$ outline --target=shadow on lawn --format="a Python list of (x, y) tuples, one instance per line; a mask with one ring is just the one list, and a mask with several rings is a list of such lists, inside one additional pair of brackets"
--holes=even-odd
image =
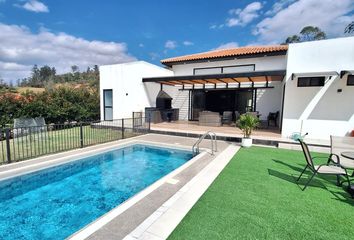
[[(296, 183), (296, 180), (298, 176), (290, 175), (272, 169), (268, 169), (268, 174), (270, 175), (286, 181), (294, 184), (298, 186), (301, 191), (301, 186), (299, 184), (301, 184), (301, 185), (305, 184), (308, 179), (309, 178), (303, 177), (301, 178), (298, 185), (297, 181)], [(327, 189), (324, 184), (318, 181), (317, 182), (315, 178), (309, 185), (309, 187), (316, 187), (328, 190)]]
[(352, 206), (354, 206), (354, 199), (352, 198), (351, 198), (350, 194), (345, 191), (345, 188), (344, 190), (343, 188), (344, 192), (340, 191), (341, 192), (337, 191), (336, 192), (334, 191), (328, 191), (334, 196), (334, 200), (340, 201), (341, 202), (346, 203)]
[[(314, 187), (321, 188), (328, 191), (330, 193), (335, 197), (332, 199), (354, 206), (354, 199), (351, 198), (350, 194), (346, 191), (344, 185), (341, 189), (344, 191), (333, 191), (328, 189), (322, 182), (315, 179), (313, 179), (313, 180), (309, 185), (309, 187)], [(309, 178), (303, 177), (303, 180), (300, 180), (298, 185), (296, 181), (296, 180), (298, 176), (290, 175), (271, 169), (268, 169), (269, 176), (270, 175), (286, 181), (294, 184), (298, 186), (300, 190), (302, 189), (300, 185), (299, 184), (303, 185), (308, 179)]]
[[(305, 167), (305, 165), (300, 165), (299, 163), (299, 167), (291, 165), (280, 160), (272, 159), (274, 162), (288, 167), (289, 168), (297, 172), (295, 173), (298, 174), (295, 178), (294, 183), (296, 183), (295, 179), (296, 180)], [(335, 177), (326, 175), (317, 174), (315, 177), (315, 179), (312, 181), (316, 181), (316, 178), (323, 180), (329, 183), (334, 184), (336, 183), (336, 181)], [(308, 179), (312, 174), (313, 173), (309, 170), (306, 170), (302, 176), (302, 177), (299, 182), (300, 183), (305, 182), (304, 179), (307, 181)], [(312, 184), (308, 185), (311, 186), (311, 185)]]
[[(335, 186), (336, 182), (335, 177), (331, 177), (323, 175), (316, 175), (312, 182), (309, 185), (309, 187), (315, 187), (324, 189), (331, 193), (335, 197), (334, 199), (354, 206), (354, 200), (346, 190), (346, 186), (344, 185), (340, 188), (344, 191), (333, 191), (328, 189), (321, 181), (325, 181)], [(301, 167), (294, 166), (279, 160), (273, 159), (274, 162), (285, 166), (297, 172), (297, 175), (292, 174), (290, 175), (272, 169), (268, 169), (268, 174), (275, 177), (297, 185), (302, 190), (301, 185), (305, 184), (308, 180), (312, 173), (311, 171), (305, 171), (302, 177), (298, 183), (296, 181), (301, 172), (304, 169)]]

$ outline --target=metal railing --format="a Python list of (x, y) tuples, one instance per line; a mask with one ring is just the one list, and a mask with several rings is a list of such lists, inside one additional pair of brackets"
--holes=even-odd
[(109, 121), (102, 121), (75, 123), (59, 124), (50, 124), (42, 126), (14, 128), (0, 128), (0, 164), (16, 162), (48, 154), (56, 153), (89, 146), (104, 143), (148, 133), (150, 129), (150, 121), (141, 116), (138, 118), (120, 119)]
[(214, 155), (214, 152), (217, 152), (217, 142), (216, 137), (217, 137), (215, 133), (210, 131), (209, 131), (205, 133), (196, 141), (197, 142), (193, 145), (192, 150), (193, 155), (199, 154), (200, 150), (199, 149), (199, 144), (208, 136), (210, 137), (211, 143), (211, 155)]

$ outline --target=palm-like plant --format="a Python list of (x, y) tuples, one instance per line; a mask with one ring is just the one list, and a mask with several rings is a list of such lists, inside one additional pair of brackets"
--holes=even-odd
[(258, 126), (259, 126), (260, 121), (259, 120), (256, 116), (249, 114), (245, 113), (247, 114), (242, 114), (236, 124), (242, 131), (244, 135), (244, 138), (249, 138), (251, 135), (253, 130)]

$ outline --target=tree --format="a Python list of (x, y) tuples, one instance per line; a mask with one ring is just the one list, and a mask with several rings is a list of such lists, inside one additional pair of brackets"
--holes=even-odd
[(56, 72), (55, 68), (50, 68), (50, 67), (46, 65), (42, 67), (41, 67), (39, 71), (40, 78), (40, 82), (42, 83), (47, 82), (53, 78), (55, 76)]
[(344, 33), (349, 34), (354, 33), (354, 22), (353, 20), (350, 24), (349, 23), (345, 29)]
[(33, 86), (35, 86), (39, 84), (40, 74), (40, 72), (37, 65), (35, 64), (32, 69), (31, 72), (31, 76), (29, 80), (28, 79), (28, 83), (32, 85)]
[(326, 39), (326, 33), (319, 28), (318, 27), (310, 26), (306, 26), (300, 31), (299, 35), (293, 35), (288, 37), (284, 43), (285, 44), (301, 42), (312, 41), (317, 40), (321, 40)]
[(286, 39), (285, 44), (294, 43), (302, 42), (301, 41), (301, 40), (299, 36), (297, 35), (294, 35), (290, 36)]
[(72, 73), (75, 73), (79, 71), (79, 67), (77, 65), (73, 65), (72, 67), (71, 65)]
[(302, 37), (303, 41), (308, 41), (321, 40), (326, 39), (326, 35), (320, 28), (311, 26), (305, 26), (300, 32), (300, 33)]
[(6, 87), (7, 85), (5, 81), (1, 78), (1, 75), (0, 78), (0, 87)]

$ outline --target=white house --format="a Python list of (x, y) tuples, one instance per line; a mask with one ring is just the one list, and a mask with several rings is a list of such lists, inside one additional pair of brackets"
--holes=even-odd
[[(173, 76), (173, 71), (142, 61), (128, 63), (111, 65), (100, 66), (100, 84), (101, 120), (108, 120), (126, 118), (131, 118), (133, 111), (139, 112), (140, 111), (144, 111), (145, 107), (151, 107), (156, 105), (155, 100), (160, 88), (159, 84), (149, 83), (142, 83), (142, 77)], [(173, 90), (178, 91), (177, 89), (169, 87)]]
[(161, 89), (172, 97), (172, 108), (179, 109), (179, 120), (198, 121), (199, 113), (205, 110), (222, 113), (226, 111), (238, 112), (257, 111), (261, 120), (266, 120), (270, 112), (274, 113), (279, 112), (279, 128), (283, 136), (287, 137), (296, 132), (309, 134), (309, 138), (318, 139), (329, 139), (330, 135), (347, 136), (354, 128), (354, 37), (342, 38), (285, 45), (267, 46), (254, 46), (212, 51), (167, 59), (160, 61), (165, 67), (156, 66), (142, 61), (130, 63), (105, 66), (100, 66), (101, 116), (102, 120), (107, 120), (131, 117), (133, 111), (144, 111), (146, 107), (156, 107), (156, 97)]
[[(354, 37), (342, 38), (293, 44), (290, 44), (287, 55), (287, 74), (284, 82), (285, 86), (282, 135), (287, 136), (294, 132), (309, 133), (309, 137), (316, 139), (329, 139), (329, 135), (335, 135), (342, 136), (349, 135), (354, 129), (354, 43)], [(307, 81), (300, 77), (313, 76), (310, 82), (306, 82), (306, 86), (300, 87), (298, 81)]]

